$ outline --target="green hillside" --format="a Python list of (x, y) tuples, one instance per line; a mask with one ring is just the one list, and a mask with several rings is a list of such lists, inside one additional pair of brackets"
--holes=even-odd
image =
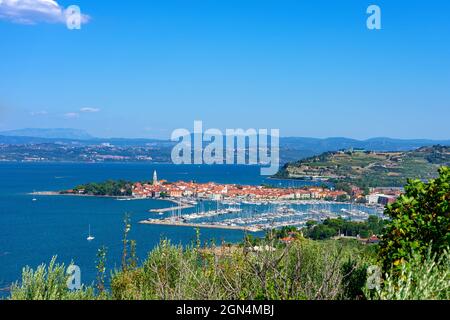
[(344, 151), (330, 152), (296, 162), (286, 164), (275, 177), (281, 178), (321, 180), (335, 182), (345, 182), (362, 187), (399, 187), (404, 185), (409, 178), (428, 180), (437, 176), (437, 169), (442, 166), (446, 166), (450, 165), (450, 147), (437, 145), (439, 146), (423, 147), (413, 151), (401, 152)]

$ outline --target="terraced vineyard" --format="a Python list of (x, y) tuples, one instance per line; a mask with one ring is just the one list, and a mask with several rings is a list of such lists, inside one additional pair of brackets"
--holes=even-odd
[(396, 187), (403, 186), (409, 178), (428, 180), (429, 179), (437, 176), (437, 169), (441, 166), (450, 166), (450, 147), (437, 145), (439, 146), (423, 147), (413, 151), (403, 152), (382, 152), (360, 151), (346, 151), (330, 152), (293, 163), (289, 163), (284, 166), (276, 176), (279, 178), (302, 179), (325, 180), (333, 182), (344, 182), (361, 187)]

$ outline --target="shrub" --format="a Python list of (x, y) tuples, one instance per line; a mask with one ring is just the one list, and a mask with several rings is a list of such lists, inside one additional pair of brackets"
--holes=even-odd
[(39, 266), (35, 271), (29, 267), (24, 267), (22, 274), (22, 281), (13, 285), (11, 289), (11, 300), (87, 300), (94, 299), (94, 292), (92, 288), (81, 288), (80, 290), (70, 291), (67, 286), (68, 277), (64, 264), (56, 264), (56, 257), (53, 258), (48, 266), (44, 265)]
[(431, 246), (432, 253), (441, 254), (450, 243), (450, 171), (448, 167), (442, 167), (439, 171), (439, 177), (426, 183), (419, 180), (410, 180), (405, 187), (405, 194), (401, 196), (395, 203), (387, 207), (385, 214), (393, 219), (387, 225), (382, 239), (380, 252), (384, 271), (389, 272), (392, 266), (396, 267), (398, 270), (402, 270), (404, 264), (413, 252), (420, 255), (425, 256), (428, 248)]
[(442, 255), (437, 258), (437, 254), (432, 254), (431, 247), (425, 258), (420, 254), (414, 254), (410, 257), (408, 262), (401, 265), (398, 272), (387, 275), (382, 287), (373, 294), (366, 290), (366, 294), (369, 298), (372, 294), (373, 299), (386, 300), (450, 300), (450, 254), (448, 250), (444, 250)]
[[(343, 283), (343, 263), (353, 256), (357, 250), (353, 244), (334, 242), (318, 242), (307, 240), (299, 240), (287, 246), (276, 247), (274, 242), (263, 241), (257, 251), (253, 247), (239, 246), (216, 248), (212, 247), (204, 248), (175, 246), (164, 240), (151, 253), (142, 266), (133, 270), (122, 270), (113, 275), (111, 283), (111, 294), (113, 299), (162, 299), (166, 300), (195, 299), (205, 300), (212, 299), (223, 300), (246, 299), (270, 299), (274, 300), (291, 299), (337, 299), (342, 297), (345, 289)], [(345, 276), (351, 276), (355, 270), (350, 270)]]

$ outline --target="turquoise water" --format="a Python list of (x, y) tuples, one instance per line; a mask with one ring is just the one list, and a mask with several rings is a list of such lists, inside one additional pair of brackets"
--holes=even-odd
[[(195, 240), (195, 229), (187, 228), (141, 225), (136, 222), (155, 216), (147, 211), (153, 208), (171, 207), (171, 203), (154, 200), (130, 201), (120, 201), (104, 198), (62, 197), (37, 197), (39, 201), (33, 202), (30, 193), (34, 191), (53, 191), (71, 188), (78, 184), (109, 179), (150, 180), (154, 170), (158, 170), (158, 176), (169, 181), (186, 180), (195, 180), (199, 182), (209, 182), (251, 184), (269, 183), (279, 185), (291, 185), (295, 182), (268, 180), (260, 176), (260, 168), (249, 166), (179, 166), (164, 164), (85, 164), (63, 163), (59, 164), (39, 163), (0, 163), (0, 289), (20, 279), (22, 267), (26, 265), (35, 267), (42, 263), (48, 263), (54, 255), (58, 255), (58, 261), (68, 264), (73, 261), (82, 269), (82, 283), (91, 284), (95, 279), (95, 265), (97, 249), (104, 245), (108, 248), (108, 268), (111, 270), (120, 264), (123, 230), (124, 213), (131, 213), (132, 227), (129, 238), (137, 240), (137, 254), (142, 259), (163, 238), (169, 238), (173, 243), (188, 244)], [(201, 229), (201, 236), (203, 241), (211, 240), (236, 242), (242, 240), (244, 232), (231, 230)], [(86, 241), (89, 223), (96, 239), (92, 242)]]

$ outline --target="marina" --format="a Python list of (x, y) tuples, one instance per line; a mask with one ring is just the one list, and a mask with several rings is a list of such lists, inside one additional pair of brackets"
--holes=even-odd
[(220, 229), (237, 230), (251, 232), (257, 232), (262, 231), (258, 229), (253, 227), (239, 226), (232, 226), (216, 224), (198, 223), (199, 224), (193, 223), (187, 223), (182, 221), (176, 220), (163, 220), (153, 219), (151, 220), (145, 220), (140, 222), (141, 224), (145, 224), (165, 226), (171, 226), (186, 227), (199, 228), (216, 229)]
[(144, 224), (191, 227), (198, 228), (207, 228), (241, 230), (252, 232), (257, 232), (291, 226), (300, 228), (305, 226), (308, 221), (320, 222), (329, 219), (341, 218), (345, 220), (360, 222), (367, 220), (370, 215), (383, 216), (382, 210), (377, 207), (372, 207), (347, 203), (320, 201), (306, 201), (302, 200), (292, 201), (278, 201), (271, 201), (257, 202), (245, 201), (241, 202), (237, 201), (204, 201), (196, 205), (181, 205), (186, 202), (180, 202), (179, 206), (171, 208), (149, 210), (158, 214), (171, 213), (165, 217), (150, 218), (140, 222)]
[(193, 204), (181, 202), (177, 202), (173, 201), (177, 204), (177, 206), (166, 208), (157, 209), (153, 209), (149, 210), (149, 212), (156, 213), (163, 213), (181, 210), (193, 208), (194, 206)]

